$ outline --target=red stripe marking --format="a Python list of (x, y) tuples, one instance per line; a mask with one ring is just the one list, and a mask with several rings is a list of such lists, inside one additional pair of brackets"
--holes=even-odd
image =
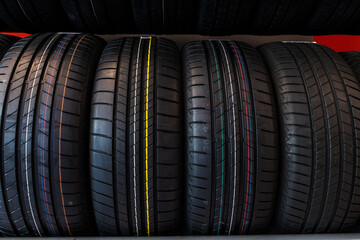
[[(249, 175), (250, 157), (250, 146), (249, 142), (250, 136), (249, 129), (249, 125), (248, 110), (246, 106), (245, 110), (246, 114), (246, 123), (248, 131), (247, 132), (247, 140), (248, 144), (247, 159), (248, 166), (247, 177), (247, 182), (246, 193), (247, 197), (246, 197), (244, 214), (243, 218), (244, 218), (241, 229), (241, 234), (242, 232), (243, 234), (246, 217), (246, 216), (248, 201), (249, 181)], [(239, 56), (237, 51), (232, 41), (231, 43), (233, 48), (236, 54), (239, 65), (240, 70), (242, 79), (243, 86), (245, 86), (244, 75), (241, 65)], [(247, 94), (244, 88), (243, 89), (245, 101), (246, 103), (247, 101)]]
[[(43, 169), (42, 167), (43, 174), (44, 188), (44, 192), (46, 192), (45, 169), (45, 163), (44, 165), (45, 160), (44, 157), (45, 153), (44, 148), (45, 150), (45, 143), (44, 145), (45, 139), (45, 134), (43, 131), (42, 142), (42, 157)], [(46, 96), (45, 105), (44, 119), (47, 119), (46, 118), (47, 112), (47, 108), (48, 98), (49, 94), (47, 92)], [(43, 194), (45, 195), (46, 206), (48, 214), (49, 212), (49, 207), (47, 199), (47, 194)], [(50, 223), (54, 233), (55, 233), (53, 224), (51, 220), (51, 217), (49, 217)], [(58, 54), (55, 60), (54, 66), (55, 66), (58, 60), (58, 58), (60, 54)], [(52, 79), (54, 68), (52, 68), (50, 76)], [(64, 42), (61, 47), (59, 51), (59, 53), (60, 53), (64, 46), (65, 42)], [(45, 120), (43, 122), (43, 129), (45, 129)], [(50, 83), (51, 82), (47, 83), (50, 84)]]

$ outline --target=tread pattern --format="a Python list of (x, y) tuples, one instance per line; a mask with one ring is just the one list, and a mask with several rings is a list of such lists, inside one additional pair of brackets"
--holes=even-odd
[(0, 61), (2, 58), (11, 47), (19, 38), (14, 36), (8, 35), (0, 35)]
[[(15, 225), (9, 210), (7, 209), (9, 195), (7, 194), (6, 187), (7, 183), (4, 182), (4, 175), (6, 171), (3, 159), (4, 159), (4, 149), (1, 152), (1, 165), (0, 203), (1, 207), (0, 210), (1, 234), (5, 236), (27, 235), (28, 231), (24, 225), (24, 222), (22, 216), (19, 216), (20, 207), (18, 203), (17, 205), (18, 211), (14, 214), (18, 214), (15, 220), (22, 221), (17, 225)], [(28, 43), (31, 38), (31, 37), (23, 39), (14, 44), (9, 50), (7, 54), (3, 58), (1, 62), (0, 74), (1, 78), (0, 95), (0, 101), (1, 107), (0, 111), (1, 117), (1, 134), (4, 128), (4, 123), (3, 119), (5, 114), (5, 110), (6, 106), (5, 101), (7, 98), (10, 81), (9, 75), (14, 71), (13, 67), (14, 61), (18, 62), (19, 55), (23, 54), (23, 48), (28, 45)], [(19, 202), (19, 200), (16, 195), (17, 190), (16, 185), (12, 194), (15, 192), (15, 199), (12, 195), (13, 200)], [(14, 171), (14, 162), (8, 167)], [(1, 136), (1, 146), (4, 141), (3, 136)], [(16, 176), (15, 178), (15, 184), (16, 184)]]
[(90, 0), (86, 1), (76, 0), (61, 0), (62, 7), (64, 8), (67, 15), (70, 20), (77, 30), (80, 31), (95, 33), (128, 33), (133, 32), (134, 25), (133, 22), (131, 12), (130, 0), (105, 0), (107, 1), (99, 0)]
[(10, 27), (12, 31), (27, 32), (40, 32), (47, 31), (51, 28), (51, 31), (59, 31), (68, 29), (72, 27), (68, 21), (66, 17), (65, 13), (58, 0), (54, 1), (40, 0), (35, 1), (27, 0), (18, 0), (14, 1), (10, 0), (4, 0), (0, 2), (0, 19), (4, 21)]
[(166, 235), (173, 234), (180, 229), (182, 220), (181, 216), (182, 194), (181, 184), (182, 178), (181, 111), (181, 88), (178, 50), (173, 42), (164, 39), (148, 38), (122, 38), (108, 44), (103, 53), (98, 67), (94, 89), (91, 116), (91, 137), (90, 144), (91, 180), (94, 210), (98, 228), (101, 235), (130, 235), (141, 236)]
[(356, 51), (352, 51), (348, 52), (341, 52), (339, 53), (349, 65), (355, 74), (358, 80), (359, 78), (360, 80), (360, 52)]
[(298, 1), (276, 0), (260, 0), (258, 3), (258, 7), (253, 19), (251, 23), (251, 28), (254, 29), (254, 33), (269, 34), (300, 33), (304, 32), (303, 26), (303, 22), (309, 19), (310, 10), (314, 8), (315, 1), (309, 0), (304, 1), (300, 2)]
[(27, 38), (16, 43), (4, 58), (1, 64), (2, 74), (8, 84), (7, 90), (4, 101), (1, 130), (1, 145), (2, 149), (1, 162), (1, 180), (3, 201), (0, 200), (2, 220), (8, 221), (10, 226), (3, 230), (3, 235), (22, 236), (51, 236), (89, 234), (88, 229), (91, 224), (90, 192), (86, 185), (87, 180), (86, 159), (87, 148), (86, 143), (86, 111), (90, 96), (86, 94), (92, 83), (88, 83), (101, 50), (103, 42), (92, 36), (84, 35), (40, 34)]
[(349, 34), (357, 32), (357, 29), (354, 27), (360, 18), (359, 14), (360, 12), (360, 5), (359, 1), (353, 0), (342, 0), (330, 1), (322, 0), (317, 2), (312, 11), (307, 24), (306, 29), (307, 33), (321, 34), (325, 34), (330, 32), (345, 33)]
[(295, 1), (281, 0), (255, 0), (251, 1), (241, 0), (154, 0), (150, 1), (134, 0), (88, 0), (84, 1), (78, 0), (1, 0), (0, 5), (0, 31), (7, 31), (30, 32), (30, 33), (52, 31), (80, 31), (101, 34), (119, 34), (130, 33), (153, 34), (191, 34), (195, 33), (216, 36), (240, 34), (257, 34), (265, 35), (288, 34), (318, 35), (327, 34), (360, 34), (356, 26), (360, 19), (360, 2), (356, 0), (320, 0), (316, 1), (312, 0)]
[(200, 4), (198, 24), (198, 29), (200, 33), (208, 35), (229, 35), (237, 32), (237, 29), (244, 29), (241, 31), (247, 32), (250, 30), (246, 27), (250, 21), (250, 16), (254, 13), (256, 5), (256, 1), (245, 1), (239, 0), (235, 1), (229, 0), (220, 1), (216, 0), (200, 0)]
[(198, 9), (198, 5), (197, 1), (185, 0), (180, 1), (176, 0), (168, 1), (170, 0), (157, 0), (149, 1), (135, 0), (131, 0), (131, 4), (135, 23), (139, 32), (144, 33), (162, 34), (166, 33), (170, 34), (175, 33), (192, 33), (195, 31), (196, 13), (196, 9)]
[[(351, 102), (353, 109), (354, 119), (353, 119), (355, 127), (352, 131), (354, 131), (355, 136), (359, 136), (359, 131), (358, 127), (359, 121), (358, 115), (360, 110), (359, 109), (360, 104), (358, 96), (358, 85), (360, 81), (360, 72), (359, 68), (360, 60), (360, 56), (359, 52), (344, 52), (340, 54), (354, 72), (358, 82), (354, 82), (347, 79), (346, 80), (347, 89), (349, 93), (349, 98)], [(359, 176), (359, 163), (357, 160), (354, 164), (354, 174), (352, 186), (352, 193), (350, 203), (347, 210), (345, 220), (342, 224), (342, 228), (344, 232), (351, 231), (354, 229), (354, 225), (359, 221), (359, 210), (360, 204), (358, 200), (359, 194), (360, 179)], [(351, 71), (347, 67), (347, 71), (344, 76), (352, 75)], [(358, 157), (358, 152), (356, 147), (355, 150), (355, 156)], [(359, 147), (359, 142), (356, 137), (356, 146)]]
[(308, 19), (310, 14), (309, 9), (313, 9), (314, 1), (310, 0), (302, 1), (303, 2), (280, 0), (260, 0), (256, 1), (228, 0), (221, 1), (215, 0), (200, 0), (200, 6), (198, 24), (198, 29), (200, 33), (208, 35), (227, 35), (243, 33), (244, 34), (274, 34), (295, 33), (304, 32), (303, 23), (304, 19)]
[(272, 210), (276, 193), (278, 161), (277, 146), (278, 142), (275, 103), (270, 82), (267, 76), (267, 71), (257, 51), (245, 43), (224, 41), (205, 41), (189, 43), (183, 50), (183, 56), (186, 85), (185, 101), (186, 123), (187, 128), (186, 137), (187, 170), (186, 177), (186, 229), (188, 234), (233, 234), (260, 233), (266, 231), (272, 216)]
[(349, 67), (341, 57), (328, 48), (315, 44), (293, 43), (270, 43), (259, 48), (266, 60), (271, 70), (277, 95), (282, 137), (282, 173), (275, 223), (277, 232), (286, 233), (313, 233), (345, 231), (354, 227), (359, 217), (355, 210), (359, 204), (354, 199), (357, 190), (358, 142), (357, 98), (360, 87)]

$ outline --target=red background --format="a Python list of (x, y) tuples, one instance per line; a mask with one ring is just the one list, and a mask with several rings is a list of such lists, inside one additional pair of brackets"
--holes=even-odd
[(342, 35), (329, 35), (327, 36), (316, 36), (314, 37), (314, 41), (318, 43), (329, 47), (338, 52), (349, 51), (360, 51), (360, 36)]

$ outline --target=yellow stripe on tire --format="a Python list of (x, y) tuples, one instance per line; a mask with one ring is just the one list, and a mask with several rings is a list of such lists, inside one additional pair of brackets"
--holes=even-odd
[(145, 151), (146, 159), (145, 157), (146, 172), (145, 170), (146, 178), (146, 202), (147, 222), (147, 228), (148, 236), (150, 236), (149, 209), (149, 193), (148, 180), (149, 182), (148, 173), (148, 145), (149, 147), (148, 140), (149, 136), (148, 132), (149, 124), (148, 122), (149, 118), (148, 114), (149, 110), (149, 89), (150, 69), (150, 64), (151, 48), (152, 38), (150, 38), (149, 43), (148, 52), (147, 71), (146, 90), (146, 109), (145, 113), (146, 117), (145, 122), (146, 126), (145, 133), (146, 131), (145, 138)]

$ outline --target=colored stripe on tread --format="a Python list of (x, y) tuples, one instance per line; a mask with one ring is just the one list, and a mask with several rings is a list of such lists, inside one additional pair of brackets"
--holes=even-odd
[(49, 96), (48, 92), (51, 81), (52, 77), (53, 79), (53, 74), (55, 66), (56, 65), (61, 51), (71, 35), (68, 35), (66, 39), (63, 39), (61, 43), (60, 43), (55, 55), (55, 60), (52, 65), (51, 69), (52, 69), (50, 74), (46, 82), (47, 83), (47, 87), (45, 92), (46, 94), (45, 105), (43, 113), (44, 114), (43, 121), (43, 125), (42, 144), (41, 142), (42, 148), (42, 178), (43, 196), (43, 200), (45, 205), (45, 209), (47, 217), (47, 220), (51, 230), (53, 236), (57, 236), (50, 216), (49, 208), (46, 191), (45, 176), (45, 133), (46, 121), (48, 101)]
[[(28, 139), (29, 125), (31, 108), (34, 91), (36, 80), (37, 82), (38, 75), (42, 61), (49, 48), (51, 44), (57, 37), (57, 35), (55, 35), (47, 45), (41, 56), (40, 60), (38, 64), (32, 84), (28, 104), (26, 121), (25, 138), (26, 140)], [(33, 209), (30, 196), (29, 179), (28, 170), (28, 145), (29, 141), (26, 141), (25, 145), (25, 168), (26, 184), (28, 201), (30, 210), (35, 227), (39, 236), (43, 236), (42, 235), (37, 224), (37, 220), (35, 218), (33, 211)]]
[(134, 107), (133, 112), (134, 110), (134, 115), (133, 122), (134, 120), (133, 127), (133, 172), (134, 176), (133, 180), (134, 188), (134, 207), (135, 221), (136, 233), (138, 237), (139, 235), (138, 219), (137, 206), (137, 191), (136, 170), (136, 127), (137, 107), (137, 90), (138, 80), (139, 74), (138, 74), (140, 55), (142, 39), (140, 36), (140, 38), (137, 53), (137, 57), (135, 77), (134, 101)]
[(64, 202), (64, 198), (62, 186), (61, 164), (61, 147), (62, 127), (63, 113), (65, 94), (66, 94), (67, 84), (69, 77), (70, 70), (73, 60), (74, 57), (79, 45), (85, 37), (87, 35), (83, 35), (81, 39), (78, 42), (72, 54), (71, 58), (67, 72), (66, 78), (65, 80), (63, 93), (62, 98), (61, 110), (60, 115), (59, 134), (59, 155), (58, 153), (59, 161), (59, 171), (60, 185), (60, 189), (62, 200), (62, 205), (64, 216), (65, 221), (67, 226), (67, 229), (71, 237), (72, 234), (68, 223), (66, 211)]
[[(244, 210), (244, 214), (243, 216), (244, 220), (241, 227), (240, 233), (243, 234), (245, 233), (245, 224), (248, 220), (249, 210), (250, 205), (251, 189), (250, 187), (252, 179), (250, 172), (252, 169), (252, 155), (251, 144), (250, 140), (252, 141), (250, 134), (251, 125), (251, 121), (249, 121), (249, 114), (251, 113), (250, 104), (246, 104), (245, 109), (246, 123), (247, 129), (246, 133), (247, 145), (247, 166), (248, 168), (246, 172), (247, 173), (246, 190), (246, 197)], [(248, 99), (248, 90), (247, 81), (245, 81), (245, 77), (244, 70), (243, 61), (240, 56), (238, 48), (231, 42), (233, 48), (236, 54), (240, 71), (241, 73), (241, 77), (243, 88), (243, 92), (245, 103), (247, 103)]]
[(149, 157), (148, 154), (148, 150), (149, 144), (148, 143), (149, 133), (148, 135), (149, 121), (149, 90), (150, 70), (150, 66), (151, 48), (152, 38), (150, 38), (149, 43), (148, 51), (147, 70), (146, 91), (146, 109), (145, 113), (146, 117), (145, 122), (146, 128), (145, 133), (146, 131), (145, 138), (145, 146), (146, 144), (145, 151), (146, 155), (145, 162), (146, 167), (145, 171), (146, 175), (146, 203), (147, 223), (147, 235), (150, 236), (150, 225), (149, 220), (150, 222), (149, 211), (149, 189), (148, 184), (149, 186), (148, 169), (148, 161)]
[(220, 206), (220, 210), (219, 217), (217, 234), (219, 235), (220, 234), (223, 206), (224, 180), (224, 168), (225, 154), (224, 143), (225, 145), (224, 132), (224, 128), (223, 109), (223, 104), (221, 90), (220, 76), (217, 58), (216, 54), (212, 41), (209, 41), (212, 48), (213, 53), (215, 61), (217, 76), (219, 91), (220, 108), (221, 122), (221, 130), (222, 146), (221, 150), (222, 154), (221, 153), (222, 158), (221, 160), (222, 164), (221, 183), (221, 193)]
[(217, 41), (219, 42), (221, 46), (226, 60), (227, 68), (229, 76), (229, 82), (231, 94), (231, 99), (232, 103), (231, 107), (233, 120), (233, 133), (234, 157), (233, 166), (234, 170), (233, 191), (233, 195), (231, 211), (230, 224), (229, 230), (228, 234), (230, 235), (232, 230), (234, 215), (235, 204), (236, 196), (236, 192), (237, 172), (237, 145), (236, 126), (236, 122), (235, 103), (233, 82), (231, 74), (230, 67), (229, 59), (222, 41)]

